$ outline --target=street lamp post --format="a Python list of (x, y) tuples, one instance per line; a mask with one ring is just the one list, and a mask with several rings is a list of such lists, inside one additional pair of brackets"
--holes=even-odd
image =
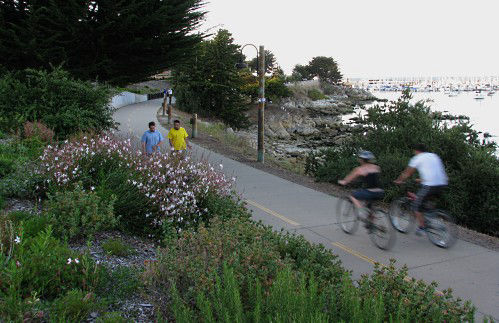
[[(243, 50), (247, 46), (251, 46), (255, 48), (257, 52), (259, 87), (258, 112), (258, 125), (257, 148), (258, 149), (257, 156), (257, 161), (263, 163), (264, 161), (264, 123), (265, 97), (265, 53), (264, 46), (260, 46), (259, 49), (253, 44), (245, 44), (241, 49), (241, 55)], [(242, 62), (236, 65), (239, 68), (244, 68), (248, 66)]]

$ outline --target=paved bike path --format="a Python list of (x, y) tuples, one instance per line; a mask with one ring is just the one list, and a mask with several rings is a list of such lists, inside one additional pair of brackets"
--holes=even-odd
[[(352, 270), (355, 278), (372, 271), (374, 262), (388, 264), (391, 258), (396, 259), (399, 266), (406, 264), (412, 277), (430, 282), (434, 280), (438, 282), (440, 290), (452, 288), (455, 295), (472, 301), (478, 309), (477, 319), (484, 314), (490, 315), (499, 321), (499, 253), (468, 242), (458, 240), (450, 250), (437, 248), (425, 237), (418, 237), (413, 234), (407, 235), (398, 234), (394, 247), (388, 252), (377, 249), (371, 242), (366, 232), (361, 226), (354, 236), (344, 234), (336, 223), (336, 218), (334, 212), (338, 199), (334, 197), (288, 181), (238, 162), (193, 144), (194, 148), (193, 154), (198, 157), (203, 156), (216, 166), (223, 164), (223, 170), (227, 175), (237, 177), (236, 188), (248, 202), (254, 218), (272, 226), (277, 230), (284, 229), (302, 234), (308, 240), (315, 243), (321, 243), (338, 255), (346, 268)], [(156, 113), (162, 103), (160, 99), (123, 107), (115, 112), (115, 120), (121, 123), (120, 131), (139, 136), (147, 129), (147, 123), (156, 119)], [(166, 129), (159, 125), (158, 129), (166, 135)]]

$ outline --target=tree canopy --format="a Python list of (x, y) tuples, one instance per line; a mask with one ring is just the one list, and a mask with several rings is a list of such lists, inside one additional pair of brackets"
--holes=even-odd
[[(277, 60), (274, 54), (269, 50), (265, 50), (265, 72), (268, 73), (273, 73), (274, 71), (275, 70), (279, 68), (277, 64)], [(258, 69), (258, 59), (259, 58), (255, 57), (248, 64), (252, 72), (253, 71), (257, 71)]]
[(334, 84), (340, 83), (342, 79), (342, 75), (339, 70), (338, 65), (332, 57), (318, 56), (312, 59), (307, 65), (296, 65), (293, 71), (292, 77), (297, 80), (310, 80), (317, 76), (321, 82), (324, 82)]
[(204, 41), (198, 46), (191, 59), (176, 67), (173, 74), (173, 85), (175, 89), (178, 107), (189, 112), (196, 112), (206, 116), (217, 117), (235, 128), (241, 128), (246, 126), (248, 121), (244, 112), (247, 108), (244, 103), (240, 89), (243, 84), (243, 79), (234, 65), (241, 60), (240, 46), (235, 43), (229, 31), (221, 29), (213, 39)]
[(169, 68), (189, 57), (193, 49), (205, 36), (201, 33), (194, 33), (205, 16), (203, 0), (95, 0), (91, 1), (71, 0), (2, 0), (0, 4), (0, 64), (9, 69), (40, 68), (47, 68), (51, 65), (61, 65), (75, 76), (84, 79), (108, 81), (113, 84), (121, 85), (141, 80)]

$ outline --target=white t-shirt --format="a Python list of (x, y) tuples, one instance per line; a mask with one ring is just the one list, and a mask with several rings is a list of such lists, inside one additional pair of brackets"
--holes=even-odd
[(424, 152), (416, 155), (411, 159), (409, 163), (409, 167), (417, 169), (422, 180), (422, 184), (428, 186), (433, 186), (448, 185), (448, 179), (442, 162), (438, 155), (431, 153)]

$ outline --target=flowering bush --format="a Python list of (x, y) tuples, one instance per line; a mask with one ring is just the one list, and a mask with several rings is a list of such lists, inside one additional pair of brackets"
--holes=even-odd
[[(173, 154), (158, 154), (151, 156), (144, 155), (139, 149), (133, 149), (131, 139), (122, 140), (110, 135), (100, 135), (67, 140), (60, 146), (47, 146), (41, 157), (40, 167), (37, 172), (45, 178), (42, 189), (46, 191), (67, 189), (81, 180), (85, 189), (111, 193), (115, 191), (125, 193), (135, 190), (144, 198), (136, 208), (144, 210), (140, 218), (133, 221), (157, 228), (167, 225), (179, 229), (196, 226), (208, 211), (206, 207), (201, 209), (203, 199), (212, 194), (223, 197), (231, 195), (232, 183), (221, 173), (205, 162), (198, 162)], [(130, 221), (128, 217), (134, 214), (122, 214), (116, 206), (116, 213), (126, 221)], [(116, 193), (117, 199), (116, 204), (127, 203), (130, 197), (125, 201), (120, 201), (123, 197)], [(122, 173), (116, 181), (110, 174), (115, 174), (120, 171)]]

